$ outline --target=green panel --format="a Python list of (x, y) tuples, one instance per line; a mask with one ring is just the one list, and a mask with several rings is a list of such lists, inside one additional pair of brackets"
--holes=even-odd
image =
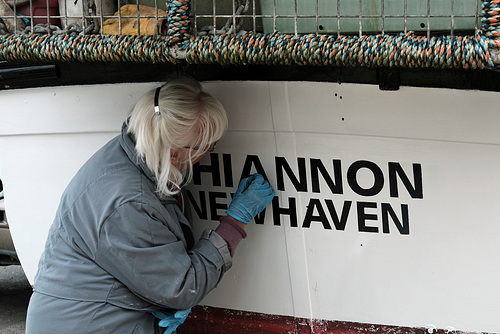
[[(337, 33), (339, 25), (342, 34), (359, 32), (361, 22), (363, 33), (380, 33), (383, 28), (385, 32), (404, 32), (405, 16), (405, 0), (342, 0), (338, 9), (336, 0), (276, 0), (276, 20), (267, 16), (262, 19), (264, 32), (268, 33), (274, 31), (274, 22), (277, 31), (287, 33), (294, 33), (296, 24), (298, 33)], [(480, 13), (481, 2), (479, 0), (476, 8), (476, 0), (454, 0), (452, 10), (452, 0), (406, 0), (406, 23), (408, 31), (449, 31), (451, 27), (451, 13), (454, 12), (454, 29), (470, 31), (474, 30), (476, 26), (475, 17), (476, 13)], [(268, 16), (273, 14), (274, 0), (260, 0), (262, 14)], [(294, 16), (295, 12), (296, 5), (298, 18), (279, 16)], [(311, 16), (318, 16), (318, 20), (314, 17), (299, 18), (304, 15)]]

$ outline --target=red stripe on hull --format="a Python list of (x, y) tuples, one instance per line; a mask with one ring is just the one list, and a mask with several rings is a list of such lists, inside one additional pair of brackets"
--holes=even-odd
[(439, 329), (430, 330), (426, 328), (417, 328), (371, 324), (366, 324), (350, 322), (297, 318), (289, 316), (273, 315), (226, 309), (203, 306), (194, 307), (186, 322), (177, 330), (177, 334), (244, 334), (248, 333), (257, 334), (353, 334), (361, 333), (422, 334), (464, 334), (468, 332)]

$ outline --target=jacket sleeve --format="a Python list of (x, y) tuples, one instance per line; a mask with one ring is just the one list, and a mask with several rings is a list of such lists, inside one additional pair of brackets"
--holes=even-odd
[(186, 251), (185, 244), (179, 236), (180, 230), (179, 221), (173, 210), (162, 212), (162, 216), (150, 206), (142, 203), (128, 203), (121, 206), (107, 218), (101, 227), (95, 261), (100, 266), (122, 283), (131, 291), (142, 299), (165, 308), (186, 309), (196, 305), (217, 285), (223, 274), (231, 265), (231, 259), (226, 242), (214, 231), (206, 230), (200, 239), (190, 251)]

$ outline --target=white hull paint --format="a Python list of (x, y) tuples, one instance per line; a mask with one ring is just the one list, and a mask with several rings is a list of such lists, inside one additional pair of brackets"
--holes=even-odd
[[(473, 331), (500, 332), (500, 291), (496, 288), (500, 269), (499, 263), (500, 207), (498, 200), (500, 153), (500, 118), (495, 101), (499, 93), (476, 91), (402, 87), (397, 91), (382, 91), (371, 85), (302, 82), (206, 82), (205, 87), (222, 101), (228, 110), (230, 129), (217, 146), (216, 154), (203, 160), (201, 165), (212, 166), (221, 178), (221, 184), (214, 183), (211, 173), (202, 173), (202, 185), (193, 184), (189, 189), (195, 204), (202, 208), (212, 199), (212, 207), (207, 204), (208, 218), (213, 210), (222, 215), (246, 163), (252, 172), (261, 167), (277, 190), (276, 206), (289, 211), (274, 218), (271, 205), (262, 224), (251, 223), (248, 229), (249, 236), (239, 247), (233, 268), (202, 304), (209, 306), (310, 319)], [(69, 180), (88, 157), (119, 131), (122, 122), (139, 97), (159, 83), (92, 85), (0, 91), (0, 177), (4, 184), (6, 209), (18, 254), (29, 280), (33, 281), (38, 261), (61, 194)], [(216, 222), (197, 218), (194, 222), (197, 233)], [(343, 211), (346, 215), (344, 231), (333, 221), (336, 213), (340, 221)], [(327, 174), (340, 189), (326, 183)]]

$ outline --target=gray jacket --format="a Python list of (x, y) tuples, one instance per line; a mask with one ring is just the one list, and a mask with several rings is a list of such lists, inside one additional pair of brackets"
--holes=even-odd
[(121, 135), (113, 139), (97, 152), (80, 170), (64, 192), (54, 222), (51, 227), (35, 280), (34, 291), (28, 310), (27, 333), (158, 333), (157, 320), (149, 312), (164, 309), (186, 309), (199, 303), (206, 294), (214, 288), (231, 265), (231, 259), (226, 242), (214, 231), (206, 230), (196, 245), (188, 245), (192, 236), (191, 227), (175, 199), (171, 197), (160, 197), (156, 190), (155, 178), (142, 160), (137, 157), (133, 137), (127, 135), (125, 124)]

